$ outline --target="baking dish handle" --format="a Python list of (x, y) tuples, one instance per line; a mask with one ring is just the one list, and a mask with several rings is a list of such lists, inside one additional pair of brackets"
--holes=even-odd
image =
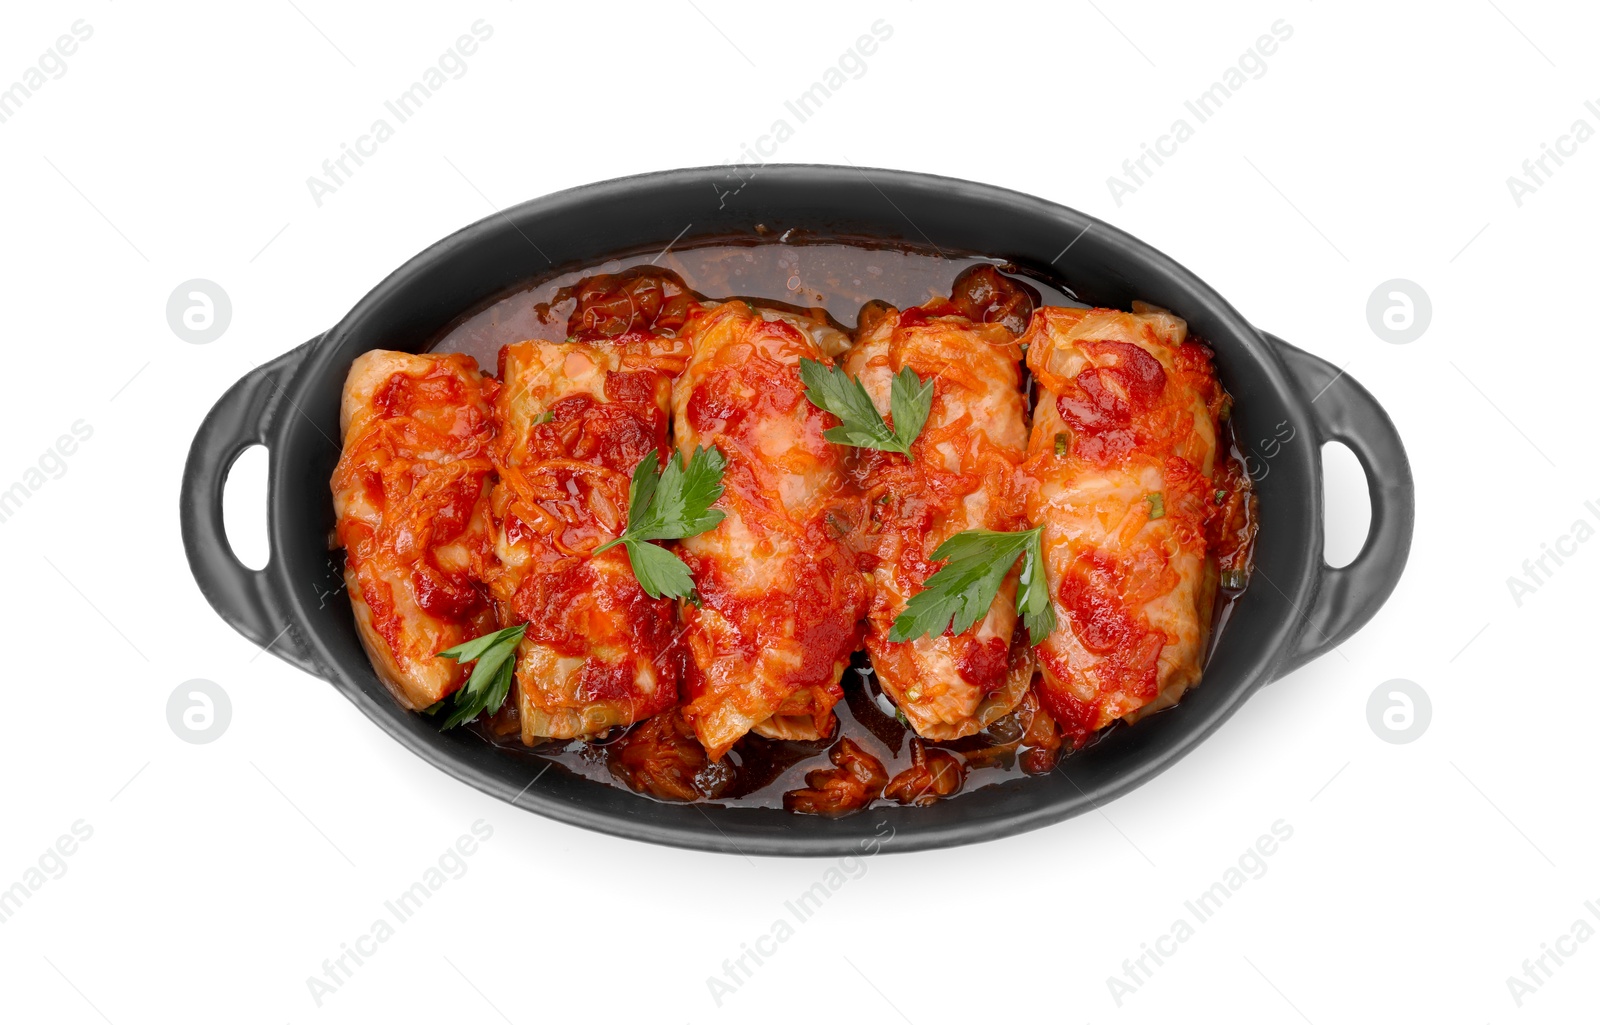
[(257, 444), (269, 445), (269, 459), (277, 459), (270, 445), (283, 410), (292, 407), (282, 390), (316, 339), (246, 373), (221, 396), (200, 425), (189, 452), (181, 484), (180, 519), (183, 541), (190, 568), (205, 598), (230, 626), (265, 650), (313, 674), (320, 671), (292, 629), (273, 610), (279, 606), (271, 586), (267, 568), (254, 571), (239, 561), (227, 540), (223, 516), (223, 491), (233, 463), (245, 450)]
[(1396, 587), (1407, 561), (1414, 525), (1414, 482), (1403, 443), (1391, 419), (1370, 392), (1336, 366), (1267, 333), (1305, 398), (1319, 448), (1328, 441), (1342, 442), (1354, 452), (1366, 475), (1371, 503), (1371, 520), (1367, 540), (1353, 562), (1335, 569), (1319, 559), (1318, 582), (1309, 606), (1300, 610), (1307, 627), (1276, 670), (1280, 677), (1336, 647), (1372, 618)]

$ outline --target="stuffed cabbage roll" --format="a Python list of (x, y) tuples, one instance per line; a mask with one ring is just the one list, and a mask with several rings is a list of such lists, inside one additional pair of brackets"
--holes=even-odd
[(1130, 718), (1171, 704), (1200, 678), (1218, 583), (1217, 562), (1207, 542), (1218, 514), (1241, 482), (1217, 472), (1219, 417), (1226, 396), (1215, 378), (1210, 349), (1187, 339), (1186, 323), (1174, 315), (1138, 304), (1133, 312), (1053, 308), (1037, 310), (1025, 337), (1028, 365), (1040, 386), (1025, 473), (1037, 483), (1028, 500), (1028, 517), (1042, 526), (1046, 571), (1059, 626), (1036, 650), (1042, 669), (1040, 699), (1074, 744), (1118, 718)]
[(694, 350), (687, 369), (674, 385), (673, 412), (678, 447), (686, 456), (697, 446), (716, 446), (725, 458), (724, 493), (715, 506), (727, 514), (715, 529), (680, 542), (678, 552), (693, 574), (697, 598), (681, 607), (689, 656), (685, 671), (685, 714), (712, 760), (718, 759), (747, 731), (781, 739), (817, 739), (834, 731), (833, 705), (843, 696), (839, 680), (859, 640), (866, 586), (843, 537), (849, 520), (833, 514), (844, 501), (843, 449), (821, 436), (838, 421), (807, 402), (799, 374), (799, 360), (827, 358), (814, 337), (782, 319), (766, 319), (744, 302), (728, 302), (697, 316), (686, 329)]
[(525, 341), (504, 346), (500, 354), (501, 389), (493, 410), (499, 433), (492, 452), (499, 477), (492, 499), (498, 572), (489, 582), (504, 625), (529, 624), (517, 653), (514, 691), (523, 742), (589, 736), (651, 716), (676, 704), (679, 668), (669, 651), (676, 628), (672, 601), (649, 598), (635, 579), (623, 546), (592, 556), (591, 551), (626, 529), (630, 473), (650, 450), (667, 451), (670, 379), (648, 364), (630, 369), (625, 346), (576, 342)]
[(864, 317), (856, 344), (845, 359), (845, 370), (862, 382), (879, 413), (889, 417), (892, 378), (906, 367), (934, 385), (930, 415), (907, 458), (896, 452), (856, 449), (854, 470), (866, 499), (864, 545), (873, 585), (865, 643), (880, 684), (920, 737), (946, 741), (971, 735), (1012, 710), (1026, 693), (1034, 668), (1031, 658), (1011, 659), (1018, 570), (1012, 569), (985, 616), (965, 632), (896, 642), (888, 640), (894, 620), (940, 565), (931, 560), (934, 549), (958, 532), (974, 529), (1005, 531), (1028, 529), (1016, 471), (1027, 455), (1027, 414), (1021, 386), (1021, 351), (1014, 335), (1000, 324), (976, 322), (946, 299), (902, 312), (884, 306)]
[(336, 543), (346, 550), (345, 578), (360, 638), (379, 676), (407, 708), (424, 709), (457, 690), (467, 677), (463, 667), (436, 654), (495, 628), (495, 614), (481, 583), (492, 569), (493, 549), (488, 507), (492, 467), (488, 450), (494, 432), (488, 403), (497, 383), (480, 375), (475, 360), (463, 355), (421, 355), (375, 349), (355, 359), (343, 388), (340, 417), (343, 451), (331, 481), (336, 515)]

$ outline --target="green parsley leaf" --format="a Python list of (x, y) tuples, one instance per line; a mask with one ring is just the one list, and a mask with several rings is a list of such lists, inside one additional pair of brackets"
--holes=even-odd
[(664, 548), (644, 541), (625, 541), (629, 560), (635, 576), (644, 590), (654, 599), (664, 594), (673, 597), (685, 597), (693, 594), (694, 586), (688, 567), (678, 556)]
[(449, 714), (439, 727), (443, 731), (473, 720), (481, 714), (492, 715), (499, 711), (509, 693), (514, 676), (515, 652), (527, 629), (525, 623), (487, 634), (438, 653), (438, 657), (452, 658), (459, 663), (474, 662), (473, 670), (467, 682), (459, 690), (424, 710), (424, 714), (435, 715), (450, 709)]
[(895, 425), (891, 428), (880, 415), (863, 385), (840, 368), (809, 359), (801, 359), (801, 377), (806, 389), (806, 397), (812, 404), (838, 417), (842, 425), (825, 430), (824, 437), (829, 441), (850, 446), (898, 452), (911, 459), (911, 445), (926, 423), (932, 405), (933, 379), (923, 382), (911, 368), (903, 368), (892, 380), (889, 408)]
[(924, 383), (910, 367), (903, 367), (891, 384), (891, 415), (894, 423), (893, 432), (906, 448), (908, 457), (910, 444), (919, 436), (930, 414), (934, 384), (933, 378)]
[(920, 637), (965, 632), (988, 613), (1003, 581), (1020, 555), (1023, 559), (1016, 600), (1016, 609), (1023, 618), (1035, 645), (1055, 630), (1056, 618), (1043, 572), (1042, 527), (1016, 532), (969, 530), (952, 536), (935, 550), (932, 557), (947, 564), (928, 579), (923, 589), (911, 598), (905, 610), (894, 620), (888, 639), (898, 643)]
[(1035, 646), (1056, 630), (1057, 620), (1046, 577), (1042, 549), (1042, 530), (1035, 530), (1024, 555), (1018, 583), (1017, 609), (1029, 631), (1030, 640)]
[[(640, 461), (632, 475), (630, 484), (628, 530), (645, 523), (659, 483), (660, 467), (658, 451), (653, 449)], [(598, 548), (597, 553), (618, 542), (614, 541)]]
[(710, 508), (723, 494), (721, 479), (726, 462), (717, 448), (696, 448), (686, 463), (679, 452), (671, 455), (663, 468), (656, 449), (647, 454), (636, 467), (630, 484), (628, 525), (622, 534), (594, 549), (594, 555), (620, 544), (626, 547), (633, 574), (650, 597), (687, 597), (693, 594), (693, 581), (687, 567), (676, 555), (649, 541), (691, 537), (716, 527), (726, 515), (723, 511)]
[(516, 627), (512, 627), (490, 633), (438, 653), (438, 657), (448, 657), (464, 663), (481, 659), (489, 650), (511, 638), (515, 644), (526, 630), (526, 624)]

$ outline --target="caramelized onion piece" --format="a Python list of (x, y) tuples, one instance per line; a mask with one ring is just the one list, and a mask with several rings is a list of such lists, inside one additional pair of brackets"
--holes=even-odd
[(519, 701), (516, 689), (517, 685), (513, 681), (513, 688), (509, 697), (496, 713), (482, 720), (484, 731), (495, 741), (519, 739), (521, 731)]
[(613, 775), (634, 790), (663, 800), (686, 801), (717, 797), (732, 778), (725, 765), (710, 762), (692, 730), (676, 709), (648, 719), (608, 746), (607, 765)]
[(568, 330), (573, 337), (615, 339), (632, 332), (670, 334), (682, 327), (697, 304), (693, 296), (676, 276), (666, 271), (645, 267), (617, 274), (599, 274), (583, 279), (575, 288), (576, 306), (569, 319)]
[(880, 795), (888, 779), (886, 771), (880, 762), (849, 739), (842, 739), (829, 750), (829, 759), (838, 768), (813, 770), (806, 775), (807, 788), (784, 793), (783, 803), (786, 810), (795, 813), (834, 816), (856, 811), (868, 805)]
[(1063, 743), (1058, 727), (1051, 715), (1043, 707), (1035, 691), (1030, 689), (1023, 702), (1021, 708), (1027, 718), (1027, 725), (1023, 735), (1020, 761), (1024, 771), (1031, 775), (1042, 775), (1052, 770), (1059, 756)]
[(958, 791), (964, 782), (965, 771), (960, 761), (950, 753), (937, 749), (929, 750), (919, 738), (913, 738), (911, 744), (912, 766), (897, 774), (886, 788), (885, 795), (904, 805), (923, 806), (931, 804)]
[(873, 299), (866, 302), (858, 311), (856, 336), (860, 337), (873, 333), (884, 318), (897, 312), (893, 306), (882, 300)]
[(992, 265), (980, 264), (969, 268), (958, 276), (952, 287), (951, 302), (958, 312), (975, 323), (998, 323), (1015, 335), (1021, 335), (1027, 328), (1035, 303), (1023, 286), (1001, 274)]

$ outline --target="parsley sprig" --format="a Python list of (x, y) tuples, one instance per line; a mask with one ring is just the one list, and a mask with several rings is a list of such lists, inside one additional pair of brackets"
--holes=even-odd
[(657, 450), (649, 452), (636, 467), (630, 483), (628, 525), (620, 536), (596, 548), (592, 554), (599, 554), (619, 544), (625, 545), (636, 580), (651, 598), (692, 596), (694, 583), (687, 567), (675, 554), (649, 541), (687, 538), (712, 529), (726, 516), (723, 511), (710, 508), (723, 494), (721, 480), (726, 460), (715, 447), (696, 448), (685, 464), (681, 453), (673, 453), (662, 468)]
[(802, 358), (800, 371), (807, 398), (812, 404), (838, 417), (842, 425), (825, 430), (824, 437), (829, 441), (852, 446), (898, 452), (911, 459), (911, 445), (926, 423), (932, 405), (933, 379), (923, 382), (911, 368), (905, 367), (893, 378), (890, 403), (893, 427), (888, 426), (877, 410), (863, 385), (840, 368)]
[(481, 714), (493, 715), (500, 709), (508, 695), (514, 674), (515, 652), (527, 629), (526, 623), (487, 634), (438, 653), (438, 657), (452, 658), (459, 663), (476, 662), (466, 685), (425, 710), (425, 714), (436, 714), (450, 707), (450, 713), (439, 726), (443, 731), (473, 720)]
[(889, 641), (900, 642), (923, 636), (939, 636), (947, 630), (961, 634), (987, 614), (1005, 577), (1020, 555), (1022, 562), (1015, 607), (1027, 626), (1033, 645), (1042, 642), (1055, 628), (1057, 623), (1044, 574), (1041, 527), (1015, 532), (968, 530), (950, 537), (933, 552), (933, 560), (948, 560), (945, 566), (928, 578), (923, 589), (913, 596), (891, 627)]

